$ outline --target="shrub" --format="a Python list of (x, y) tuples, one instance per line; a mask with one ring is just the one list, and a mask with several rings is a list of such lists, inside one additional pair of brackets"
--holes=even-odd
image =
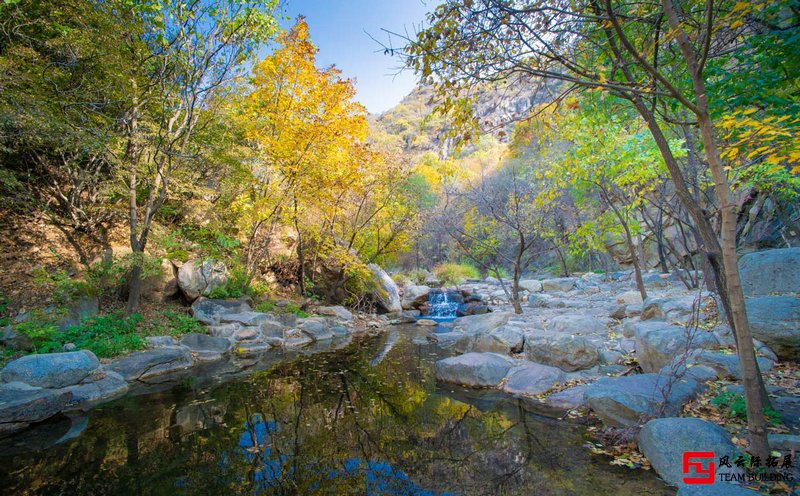
[(15, 325), (15, 330), (20, 333), (25, 335), (30, 338), (35, 352), (44, 353), (60, 350), (62, 344), (58, 340), (59, 331), (57, 325), (58, 318), (63, 314), (63, 310), (50, 313), (46, 313), (40, 309), (31, 312), (26, 320)]
[(301, 318), (305, 318), (310, 316), (310, 314), (300, 308), (296, 303), (290, 303), (280, 309), (281, 313), (291, 313)]
[(66, 342), (75, 344), (76, 348), (89, 350), (99, 357), (104, 358), (114, 357), (129, 352), (144, 349), (146, 342), (143, 336), (139, 334), (138, 328), (143, 320), (142, 315), (137, 313), (128, 316), (124, 316), (119, 312), (94, 317), (77, 326), (71, 326), (57, 337), (62, 347)]
[[(728, 417), (746, 420), (747, 417), (745, 400), (743, 395), (736, 394), (731, 392), (726, 391), (721, 393), (712, 399), (711, 403), (717, 406), (727, 409), (727, 413)], [(763, 411), (767, 421), (778, 426), (781, 422), (780, 414), (769, 405)]]
[(206, 329), (197, 319), (190, 315), (181, 311), (163, 310), (157, 317), (144, 322), (140, 331), (146, 335), (168, 335), (176, 337), (191, 333), (206, 334)]
[(276, 310), (275, 304), (271, 301), (264, 301), (254, 306), (254, 311), (264, 313), (272, 312)]
[(444, 263), (434, 267), (433, 272), (440, 281), (446, 285), (455, 285), (463, 283), (467, 278), (480, 278), (480, 273), (477, 268), (468, 264), (448, 263)]

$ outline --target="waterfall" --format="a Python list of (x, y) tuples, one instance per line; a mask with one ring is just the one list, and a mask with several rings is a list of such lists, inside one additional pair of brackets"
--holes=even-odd
[(446, 291), (431, 291), (428, 298), (428, 309), (423, 318), (432, 320), (441, 321), (451, 320), (456, 318), (456, 313), (463, 300), (458, 293), (454, 293)]

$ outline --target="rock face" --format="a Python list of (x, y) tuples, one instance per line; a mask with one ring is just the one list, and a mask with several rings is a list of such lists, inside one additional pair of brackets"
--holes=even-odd
[(402, 306), (399, 294), (399, 289), (396, 284), (386, 272), (382, 268), (375, 264), (370, 264), (369, 267), (372, 277), (368, 284), (370, 293), (374, 299), (377, 305), (379, 310), (388, 313), (402, 311)]
[(431, 291), (430, 287), (422, 285), (409, 285), (404, 288), (404, 290), (401, 304), (403, 309), (408, 310), (418, 309), (424, 305), (428, 300), (428, 296)]
[(532, 396), (546, 392), (564, 380), (564, 374), (560, 369), (532, 362), (522, 362), (524, 363), (511, 369), (507, 376), (507, 380), (502, 389), (506, 392), (511, 394), (525, 396)]
[(778, 293), (795, 293), (800, 292), (800, 248), (784, 248), (750, 253), (741, 257), (739, 263), (743, 292), (748, 296), (760, 296)]
[(495, 387), (505, 378), (513, 363), (509, 358), (495, 353), (468, 353), (437, 361), (435, 367), (437, 380), (477, 387)]
[[(664, 418), (651, 420), (645, 424), (639, 434), (638, 443), (639, 450), (645, 455), (658, 475), (671, 485), (684, 486), (683, 482), (682, 461), (683, 453), (689, 451), (712, 451), (715, 455), (715, 464), (720, 456), (728, 456), (732, 461), (741, 451), (731, 442), (729, 434), (720, 427), (700, 419), (692, 418)], [(732, 469), (725, 467), (717, 467), (716, 473), (734, 473), (736, 466)], [(720, 484), (718, 477), (714, 485)]]
[(646, 322), (633, 325), (637, 358), (644, 372), (657, 372), (672, 361), (676, 355), (687, 350), (702, 348), (706, 349), (718, 347), (718, 342), (713, 334), (699, 329), (692, 334), (689, 329), (660, 322)]
[(42, 389), (33, 387), (23, 383), (13, 382), (0, 385), (0, 434), (12, 432), (23, 429), (30, 423), (44, 420), (60, 412), (71, 398), (71, 393), (62, 390)]
[(75, 352), (29, 355), (10, 362), (0, 373), (0, 379), (4, 382), (22, 382), (34, 387), (51, 388), (60, 388), (79, 383), (99, 367), (100, 363), (94, 354), (89, 351), (83, 350)]
[(177, 279), (179, 287), (189, 301), (193, 301), (201, 296), (208, 296), (214, 289), (225, 285), (228, 279), (227, 268), (222, 262), (193, 260), (185, 263), (178, 270)]
[(763, 296), (747, 299), (746, 304), (748, 317), (754, 337), (767, 345), (782, 360), (789, 360), (796, 361), (800, 360), (800, 298), (791, 296)]
[(193, 365), (192, 358), (188, 349), (181, 347), (170, 348), (166, 347), (134, 353), (109, 363), (109, 368), (119, 374), (127, 381), (139, 380), (143, 381), (187, 369)]
[(525, 333), (525, 342), (524, 347), (527, 358), (532, 361), (553, 366), (568, 372), (590, 368), (599, 362), (599, 354), (597, 349), (590, 341), (583, 337), (564, 333), (558, 333), (543, 331), (533, 331)]
[(700, 392), (702, 386), (692, 379), (683, 379), (672, 383), (670, 388), (669, 382), (665, 377), (657, 374), (642, 374), (630, 376), (612, 377), (603, 377), (586, 389), (586, 403), (607, 425), (624, 427), (636, 425), (644, 417), (657, 416), (663, 403), (665, 415), (677, 415), (681, 410), (682, 406)]

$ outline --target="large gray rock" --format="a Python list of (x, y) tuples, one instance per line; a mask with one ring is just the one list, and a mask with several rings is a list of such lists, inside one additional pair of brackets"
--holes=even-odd
[(156, 303), (163, 303), (175, 297), (179, 291), (177, 276), (178, 271), (174, 264), (168, 259), (163, 259), (159, 268), (159, 272), (143, 279), (141, 285), (141, 295), (144, 300)]
[(541, 281), (542, 285), (544, 291), (557, 291), (566, 292), (574, 288), (576, 283), (576, 278), (555, 278), (553, 279), (548, 279)]
[(713, 349), (718, 347), (718, 343), (713, 333), (698, 329), (694, 331), (690, 329), (661, 322), (645, 322), (633, 324), (637, 359), (644, 372), (658, 372), (663, 367), (672, 362), (676, 355), (695, 349)]
[[(686, 475), (682, 472), (683, 464), (683, 453), (693, 451), (714, 452), (713, 462), (717, 465), (719, 457), (727, 456), (733, 461), (741, 451), (731, 442), (729, 433), (718, 426), (697, 418), (662, 418), (648, 421), (639, 433), (638, 444), (639, 449), (646, 457), (659, 476), (671, 485), (684, 486), (683, 479)], [(736, 468), (718, 467), (716, 469), (715, 485), (720, 484), (718, 474), (736, 473)]]
[(747, 313), (753, 336), (767, 345), (782, 360), (800, 361), (800, 298), (789, 296), (762, 296), (746, 300)]
[(640, 375), (613, 377), (603, 377), (586, 389), (586, 401), (588, 405), (607, 426), (626, 427), (636, 425), (644, 418), (658, 416), (663, 408), (663, 415), (672, 416), (679, 414), (684, 404), (696, 396), (703, 387), (692, 379), (683, 379), (676, 381), (669, 381), (666, 377), (655, 374), (638, 374)]
[(196, 359), (202, 361), (211, 361), (221, 359), (225, 353), (229, 351), (231, 344), (228, 339), (222, 337), (192, 333), (182, 337), (181, 344), (190, 350)]
[(558, 333), (543, 331), (526, 332), (524, 348), (527, 358), (532, 361), (557, 367), (568, 372), (590, 368), (599, 362), (599, 354), (597, 349), (590, 341), (583, 337), (564, 333)]
[(100, 366), (100, 362), (92, 352), (84, 350), (73, 352), (29, 355), (10, 362), (0, 373), (0, 379), (4, 382), (23, 382), (35, 387), (52, 388), (60, 388), (78, 383), (88, 376)]
[(377, 305), (379, 310), (388, 313), (402, 311), (402, 306), (399, 294), (399, 289), (393, 280), (382, 268), (375, 264), (370, 264), (369, 267), (371, 274), (371, 278), (368, 282), (368, 290), (374, 299)]
[(595, 316), (580, 314), (571, 314), (560, 315), (550, 319), (549, 324), (552, 329), (559, 332), (564, 332), (576, 334), (598, 334), (606, 332), (606, 327), (602, 319)]
[(212, 326), (220, 324), (222, 315), (229, 314), (237, 314), (251, 311), (249, 304), (241, 300), (217, 299), (212, 299), (200, 297), (192, 304), (191, 308), (193, 316), (202, 323)]
[(320, 318), (306, 318), (299, 326), (300, 330), (314, 341), (323, 341), (332, 339), (334, 335), (329, 326), (327, 320)]
[[(740, 363), (738, 355), (718, 352), (707, 351), (695, 352), (687, 362), (708, 367), (714, 370), (718, 378), (725, 379), (732, 378), (738, 380), (742, 379)], [(757, 357), (757, 362), (761, 372), (769, 372), (775, 363), (770, 360), (763, 357)]]
[(640, 291), (627, 291), (617, 295), (616, 300), (617, 303), (627, 305), (641, 305), (643, 302)]
[[(672, 322), (685, 322), (690, 320), (695, 302), (695, 298), (691, 296), (686, 297), (672, 298), (655, 298), (649, 297), (644, 303), (641, 315), (641, 320), (664, 320)], [(702, 308), (702, 301), (700, 305)]]
[(431, 291), (430, 287), (423, 285), (409, 285), (404, 288), (402, 300), (402, 308), (406, 310), (418, 309), (428, 301), (428, 296)]
[(515, 314), (508, 312), (494, 312), (480, 315), (471, 315), (457, 318), (453, 322), (454, 329), (460, 329), (467, 334), (473, 335), (476, 334), (489, 333), (498, 328), (506, 324)]
[(166, 347), (134, 353), (113, 361), (108, 365), (109, 369), (118, 373), (128, 382), (136, 380), (147, 381), (162, 375), (175, 373), (189, 368), (194, 364), (189, 350), (184, 347)]
[(342, 306), (321, 306), (316, 309), (316, 313), (320, 315), (328, 316), (333, 317), (339, 320), (348, 322), (353, 320), (353, 315), (351, 311), (346, 308)]
[(741, 257), (739, 264), (742, 288), (746, 296), (750, 296), (800, 292), (800, 248), (783, 248), (750, 253)]
[(440, 360), (435, 363), (436, 376), (438, 380), (477, 387), (495, 387), (505, 378), (513, 363), (511, 359), (502, 355), (494, 353), (467, 353), (465, 354)]
[(247, 326), (260, 326), (264, 323), (272, 320), (271, 314), (251, 311), (244, 311), (246, 312), (224, 314), (220, 316), (220, 323), (238, 323)]
[(71, 393), (61, 390), (35, 388), (24, 383), (13, 382), (0, 385), (0, 434), (12, 432), (26, 427), (30, 423), (41, 421), (51, 417), (63, 409), (71, 397)]
[(202, 296), (207, 296), (216, 288), (224, 286), (227, 283), (228, 277), (227, 269), (224, 263), (211, 260), (206, 261), (196, 260), (184, 263), (178, 270), (177, 278), (179, 287), (189, 301), (193, 301)]
[(525, 361), (520, 365), (513, 367), (509, 372), (506, 378), (506, 381), (502, 388), (505, 392), (516, 395), (525, 396), (534, 396), (545, 392), (551, 389), (556, 385), (564, 381), (564, 373), (560, 369), (538, 363)]
[(129, 388), (128, 384), (121, 375), (109, 370), (104, 372), (105, 377), (95, 381), (86, 383), (78, 384), (63, 389), (61, 390), (72, 394), (72, 398), (65, 405), (65, 409), (86, 409), (97, 404), (108, 401), (123, 396), (128, 392)]
[(525, 280), (519, 280), (519, 287), (528, 291), (531, 293), (534, 293), (543, 291), (543, 286), (541, 281), (534, 279), (529, 279)]

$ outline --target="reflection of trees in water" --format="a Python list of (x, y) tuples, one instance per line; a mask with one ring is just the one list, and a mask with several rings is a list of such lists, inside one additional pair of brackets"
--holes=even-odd
[[(109, 494), (250, 494), (261, 491), (267, 494), (364, 494), (368, 489), (379, 494), (416, 494), (418, 489), (474, 494), (530, 494), (533, 487), (537, 494), (613, 494), (621, 476), (603, 478), (611, 469), (594, 463), (580, 446), (580, 434), (568, 424), (536, 420), (522, 410), (518, 402), (505, 402), (503, 407), (486, 409), (437, 392), (430, 347), (401, 339), (376, 367), (368, 365), (382, 347), (381, 339), (360, 341), (342, 350), (296, 359), (238, 383), (227, 384), (208, 393), (177, 393), (126, 399), (92, 415), (89, 429), (77, 440), (36, 456), (21, 457), (10, 462), (13, 478), (0, 471), (4, 488), (36, 487), (38, 493)], [(640, 479), (636, 487), (626, 489), (627, 493), (659, 494), (660, 486)]]

